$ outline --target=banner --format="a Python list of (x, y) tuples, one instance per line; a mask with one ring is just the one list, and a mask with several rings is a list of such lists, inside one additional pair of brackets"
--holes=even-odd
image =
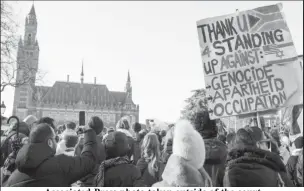
[(293, 42), (282, 11), (282, 4), (276, 4), (223, 16), (205, 19), (197, 21), (197, 26), (201, 51), (205, 81), (208, 97), (208, 103), (210, 118), (213, 119), (262, 111), (300, 104), (303, 90), (303, 84), (301, 68)]

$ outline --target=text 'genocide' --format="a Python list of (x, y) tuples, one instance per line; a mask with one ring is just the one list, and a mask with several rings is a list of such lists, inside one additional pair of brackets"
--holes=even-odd
[(243, 113), (260, 110), (264, 110), (279, 106), (284, 103), (287, 99), (284, 90), (284, 81), (280, 78), (275, 78), (270, 64), (259, 68), (248, 68), (244, 70), (238, 70), (230, 72), (226, 72), (222, 74), (212, 77), (210, 81), (212, 90), (215, 91), (214, 95), (212, 99), (212, 103), (215, 104), (213, 111), (215, 116), (221, 116), (225, 114), (229, 115), (233, 115)]

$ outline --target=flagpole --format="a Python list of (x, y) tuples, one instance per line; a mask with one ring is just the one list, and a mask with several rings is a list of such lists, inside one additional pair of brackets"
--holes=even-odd
[(259, 112), (257, 112), (257, 124), (260, 129), (262, 129), (261, 125), (260, 120)]

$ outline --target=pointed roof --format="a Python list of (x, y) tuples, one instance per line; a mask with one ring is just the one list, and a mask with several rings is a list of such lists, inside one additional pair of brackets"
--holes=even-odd
[(127, 82), (131, 82), (130, 78), (130, 74), (128, 69), (128, 75)]
[(41, 101), (45, 104), (57, 104), (59, 103), (65, 105), (72, 105), (77, 104), (82, 101), (86, 105), (93, 105), (99, 107), (106, 105), (118, 105), (119, 103), (123, 104), (125, 103), (134, 104), (131, 98), (126, 98), (128, 97), (126, 92), (122, 92), (110, 91), (109, 90), (106, 85), (98, 84), (92, 84), (84, 83), (82, 89), (79, 83), (73, 82), (68, 82), (56, 81), (52, 87), (47, 87), (39, 86), (42, 96)]
[(30, 15), (36, 16), (34, 5), (33, 3), (32, 6), (32, 7), (29, 14)]
[(18, 43), (20, 45), (22, 45), (22, 39), (21, 35)]
[(81, 76), (85, 76), (84, 75), (83, 62), (82, 60), (82, 67)]

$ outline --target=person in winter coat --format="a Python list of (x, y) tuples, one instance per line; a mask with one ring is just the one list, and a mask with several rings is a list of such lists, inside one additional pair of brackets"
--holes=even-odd
[(140, 179), (141, 175), (139, 169), (132, 163), (127, 155), (129, 151), (128, 137), (125, 135), (127, 134), (117, 131), (108, 135), (104, 141), (106, 150), (106, 156), (107, 156), (106, 160), (101, 163), (98, 169), (98, 173), (94, 180), (94, 186), (97, 187), (140, 187), (144, 185)]
[[(15, 134), (13, 137), (8, 138), (10, 142), (9, 141), (11, 151), (5, 160), (3, 167), (1, 167), (1, 186), (6, 184), (6, 182), (11, 175), (15, 170), (16, 168), (16, 163), (15, 165), (17, 155), (20, 149), (23, 145), (28, 144), (23, 140), (29, 137), (26, 137), (21, 140), (20, 137)], [(24, 135), (23, 133), (22, 135)], [(4, 144), (3, 146), (5, 146)]]
[(155, 183), (152, 187), (212, 187), (212, 183), (211, 179), (208, 174), (204, 169), (205, 155), (205, 151), (204, 140), (200, 135), (193, 127), (189, 121), (182, 120), (177, 123), (174, 130), (173, 145), (173, 153), (169, 158), (163, 173), (162, 176), (162, 181)]
[(137, 161), (140, 159), (141, 155), (141, 141), (139, 133), (141, 130), (141, 126), (140, 124), (136, 122), (132, 127), (134, 132), (135, 132), (135, 137), (134, 141), (135, 139), (134, 146), (134, 151), (133, 164), (137, 164)]
[(145, 137), (143, 141), (142, 148), (142, 152), (141, 156), (143, 156), (138, 160), (137, 165), (141, 173), (141, 179), (145, 182), (143, 183), (149, 187), (150, 187), (155, 183), (161, 180), (161, 176), (163, 172), (164, 168), (164, 164), (161, 162), (160, 153), (160, 143), (159, 143), (157, 135), (153, 133), (148, 133)]
[(208, 173), (212, 180), (214, 186), (221, 187), (223, 186), (223, 181), (225, 165), (226, 160), (228, 152), (227, 146), (217, 138), (218, 133), (218, 129), (216, 123), (216, 121), (209, 118), (209, 114), (208, 112), (204, 110), (200, 110), (195, 117), (194, 121), (191, 123), (195, 124), (195, 128), (197, 129), (203, 138), (205, 143), (206, 151), (206, 160), (204, 166), (205, 169)]
[[(90, 118), (88, 125), (88, 126), (96, 132), (97, 136), (96, 135), (97, 143), (97, 158), (94, 169), (91, 173), (84, 177), (80, 179), (77, 183), (78, 186), (85, 187), (91, 187), (94, 183), (94, 179), (96, 175), (98, 172), (98, 167), (106, 158), (105, 146), (104, 145), (102, 142), (103, 138), (101, 135), (104, 125), (101, 119), (97, 116), (94, 116)], [(75, 155), (77, 156), (81, 155), (83, 148), (83, 139), (80, 139), (80, 140), (76, 146), (75, 151)]]
[(65, 150), (62, 151), (64, 152), (57, 153), (58, 151), (58, 147), (57, 145), (56, 155), (63, 154), (69, 156), (74, 156), (75, 154), (75, 147), (78, 142), (78, 135), (76, 134), (74, 134), (70, 132), (71, 133), (65, 133), (63, 136), (62, 142), (65, 144)]
[(270, 141), (263, 133), (260, 128), (256, 126), (243, 128), (238, 130), (236, 134), (235, 146), (229, 153), (227, 159), (227, 165), (224, 178), (224, 187), (284, 187), (293, 186), (292, 182), (288, 179), (285, 167), (278, 154), (274, 153), (270, 151)]
[(128, 140), (129, 147), (130, 149), (128, 153), (128, 156), (131, 161), (132, 157), (134, 160), (134, 147), (135, 141), (131, 132), (130, 131), (130, 125), (127, 119), (122, 118), (122, 119), (118, 121), (116, 128), (116, 132), (117, 131), (124, 133), (127, 136)]
[(290, 158), (289, 158), (286, 166), (287, 172), (288, 177), (291, 179), (295, 186), (299, 187), (300, 185), (301, 187), (302, 182), (298, 182), (298, 171), (297, 166), (300, 154), (301, 155), (303, 155), (303, 137), (298, 137), (293, 143), (294, 150), (292, 150)]
[(84, 138), (84, 147), (81, 155), (72, 157), (64, 155), (55, 155), (56, 149), (56, 143), (55, 139), (56, 135), (53, 128), (52, 128), (47, 124), (43, 123), (34, 127), (30, 133), (29, 140), (29, 144), (23, 146), (20, 150), (17, 156), (16, 163), (17, 168), (10, 177), (6, 185), (4, 186), (15, 187), (68, 187), (77, 180), (85, 176), (93, 170), (96, 159), (97, 144), (96, 143), (96, 134), (91, 128), (83, 128)]
[(61, 135), (60, 135), (62, 140), (58, 142), (56, 152), (57, 156), (59, 154), (63, 154), (66, 150), (67, 149), (66, 144), (66, 140), (64, 138), (65, 136), (72, 137), (70, 136), (78, 137), (78, 136), (75, 129), (76, 129), (76, 124), (73, 122), (69, 122), (64, 125), (65, 126), (65, 130), (63, 131)]
[[(8, 134), (5, 139), (1, 140), (1, 167), (3, 166), (4, 162), (9, 155), (10, 154), (13, 152), (13, 148), (12, 145), (15, 140), (16, 140), (17, 136), (17, 125), (14, 125), (8, 132)], [(29, 136), (30, 132), (29, 126), (24, 122), (20, 122), (19, 125), (19, 138), (21, 141), (25, 139)]]

